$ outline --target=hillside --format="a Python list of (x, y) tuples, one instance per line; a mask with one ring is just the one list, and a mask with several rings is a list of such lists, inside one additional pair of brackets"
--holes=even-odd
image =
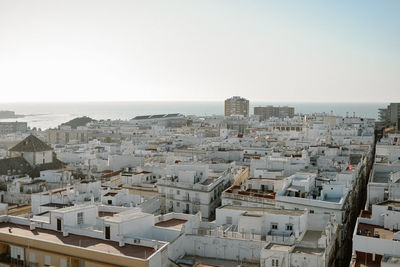
[(65, 126), (66, 125), (71, 126), (72, 129), (76, 129), (79, 126), (85, 126), (88, 122), (97, 121), (89, 117), (85, 116), (81, 117), (75, 118), (65, 123), (61, 124), (61, 126)]

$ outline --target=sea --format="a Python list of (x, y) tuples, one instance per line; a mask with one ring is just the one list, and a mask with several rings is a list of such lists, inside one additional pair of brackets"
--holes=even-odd
[[(42, 102), (0, 103), (0, 110), (10, 110), (25, 116), (21, 118), (4, 119), (0, 119), (0, 121), (20, 121), (27, 122), (29, 127), (33, 128), (35, 127), (43, 130), (51, 128), (55, 128), (61, 124), (77, 117), (87, 116), (97, 120), (104, 119), (114, 119), (128, 120), (139, 115), (150, 115), (170, 113), (180, 113), (186, 115), (208, 116), (211, 115), (223, 115), (224, 111), (224, 102), (191, 102), (185, 102)], [(310, 103), (302, 102), (250, 102), (250, 114), (255, 106), (264, 106), (268, 105), (281, 106), (294, 106), (296, 114), (323, 113), (332, 114), (342, 116), (353, 116), (353, 114), (360, 117), (377, 119), (378, 115), (378, 109), (387, 107), (388, 103), (320, 103), (314, 102)]]

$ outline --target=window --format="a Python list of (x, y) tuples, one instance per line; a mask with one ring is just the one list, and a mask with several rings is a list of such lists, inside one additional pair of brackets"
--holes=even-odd
[(177, 202), (176, 205), (178, 207), (180, 207), (180, 202)]
[(278, 224), (276, 223), (271, 223), (271, 229), (273, 230), (277, 230), (278, 228)]
[(77, 212), (77, 222), (78, 226), (79, 224), (83, 224), (84, 220), (83, 216), (83, 212), (79, 212), (78, 214)]
[(291, 224), (287, 224), (286, 227), (287, 232), (288, 231), (292, 231), (293, 229), (293, 225)]
[(47, 266), (51, 266), (51, 256), (47, 255), (45, 255), (45, 265)]
[(227, 216), (226, 219), (226, 224), (232, 224), (232, 217), (231, 216)]
[(314, 214), (314, 210), (310, 210), (309, 212), (310, 214)]
[(272, 266), (279, 266), (279, 262), (278, 259), (272, 259)]
[(108, 239), (109, 241), (110, 237), (110, 226), (105, 226), (105, 239)]
[(60, 267), (67, 267), (67, 259), (63, 258), (61, 258), (60, 261)]
[(180, 190), (177, 190), (177, 195), (180, 195)]
[(108, 205), (112, 205), (112, 200), (108, 200)]
[(36, 256), (34, 252), (30, 252), (29, 255), (29, 262), (34, 263), (36, 263)]

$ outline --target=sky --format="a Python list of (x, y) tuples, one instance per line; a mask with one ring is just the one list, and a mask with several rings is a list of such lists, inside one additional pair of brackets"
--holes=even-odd
[(400, 0), (337, 0), (333, 1), (291, 0), (270, 1), (266, 0), (140, 0), (70, 0), (66, 1), (48, 0), (0, 0), (0, 102), (49, 101), (219, 101), (234, 95), (240, 95), (252, 101), (317, 102), (400, 102)]

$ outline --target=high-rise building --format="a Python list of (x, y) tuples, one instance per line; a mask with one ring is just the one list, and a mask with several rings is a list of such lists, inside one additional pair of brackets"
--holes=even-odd
[(390, 122), (393, 123), (397, 123), (399, 118), (400, 118), (400, 103), (390, 103), (390, 104), (387, 109), (388, 109), (388, 113)]
[(254, 107), (254, 115), (259, 115), (261, 120), (265, 120), (271, 118), (271, 117), (284, 118), (288, 117), (291, 118), (294, 116), (294, 107), (283, 106), (283, 107), (266, 106), (264, 107)]
[(19, 122), (15, 121), (17, 122), (0, 122), (0, 134), (6, 134), (18, 132), (26, 132), (28, 128), (27, 127), (27, 122)]
[(239, 96), (234, 96), (230, 98), (225, 100), (225, 116), (238, 115), (242, 115), (246, 117), (250, 116), (249, 115), (249, 100), (246, 99)]
[(385, 126), (396, 125), (396, 123), (399, 129), (400, 123), (400, 103), (391, 103), (385, 108), (379, 109), (379, 119), (381, 124)]

